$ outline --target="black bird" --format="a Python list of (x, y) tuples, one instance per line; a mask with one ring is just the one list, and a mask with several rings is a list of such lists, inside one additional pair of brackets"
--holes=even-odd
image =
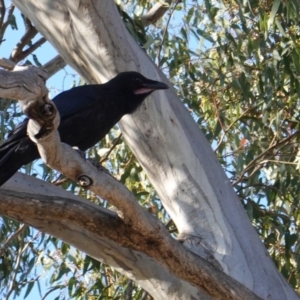
[[(60, 114), (60, 123), (58, 130), (60, 135), (61, 141), (72, 146), (75, 146), (84, 151), (91, 147), (101, 140), (109, 131), (124, 115), (133, 113), (139, 107), (146, 97), (156, 90), (169, 88), (163, 83), (148, 79), (136, 72), (123, 72), (105, 84), (87, 85), (73, 88), (58, 95), (53, 100)], [(21, 123), (9, 134), (7, 139), (0, 147), (0, 186), (16, 173), (20, 167), (27, 164), (40, 157), (39, 153), (36, 146), (27, 135), (27, 128), (28, 118)]]

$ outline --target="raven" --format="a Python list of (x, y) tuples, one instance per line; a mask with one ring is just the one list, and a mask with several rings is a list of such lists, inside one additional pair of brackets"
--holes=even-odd
[[(60, 114), (60, 124), (58, 128), (60, 136), (62, 142), (77, 147), (81, 150), (84, 151), (91, 147), (101, 140), (109, 131), (124, 115), (133, 113), (153, 91), (161, 89), (169, 89), (166, 84), (148, 79), (136, 72), (122, 72), (105, 84), (99, 84), (79, 86), (59, 94), (53, 100)], [(27, 164), (40, 157), (36, 144), (31, 141), (27, 134), (27, 129), (28, 119), (26, 119), (13, 130), (9, 134), (7, 139), (0, 147), (0, 186), (16, 173), (20, 167)]]

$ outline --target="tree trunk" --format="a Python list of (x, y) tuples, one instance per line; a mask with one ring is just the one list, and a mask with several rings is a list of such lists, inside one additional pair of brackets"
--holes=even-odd
[[(148, 175), (168, 212), (177, 226), (181, 239), (187, 247), (199, 255), (214, 262), (216, 259), (224, 271), (264, 299), (298, 299), (295, 293), (275, 268), (257, 234), (251, 225), (241, 204), (204, 136), (176, 95), (174, 89), (154, 93), (135, 115), (123, 117), (121, 127), (127, 142)], [(89, 82), (104, 82), (118, 72), (128, 70), (136, 70), (148, 77), (166, 82), (167, 80), (135, 42), (124, 27), (112, 0), (50, 0), (12, 0), (16, 5), (33, 23), (36, 27), (56, 48), (66, 62), (79, 72)]]

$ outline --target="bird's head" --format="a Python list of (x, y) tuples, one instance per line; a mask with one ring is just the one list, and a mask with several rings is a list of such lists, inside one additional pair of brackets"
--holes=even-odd
[(134, 95), (140, 95), (144, 98), (151, 94), (154, 90), (168, 89), (168, 86), (162, 82), (151, 80), (145, 77), (139, 73), (135, 72), (131, 71), (133, 72), (123, 72), (118, 74), (113, 80), (114, 80), (118, 81), (124, 91), (126, 90), (126, 91), (130, 92)]
[(134, 112), (142, 103), (148, 95), (149, 96), (154, 90), (168, 89), (167, 85), (161, 82), (148, 79), (139, 73), (131, 71), (133, 72), (124, 72), (120, 73), (106, 84), (110, 87), (108, 88), (113, 88), (120, 96), (118, 98), (118, 104), (124, 107), (125, 114), (130, 114)]

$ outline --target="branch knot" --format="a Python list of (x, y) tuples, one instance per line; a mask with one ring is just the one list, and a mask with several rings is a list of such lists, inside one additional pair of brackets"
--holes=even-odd
[(82, 175), (78, 177), (78, 182), (81, 186), (86, 188), (91, 186), (93, 185), (93, 181), (89, 176), (85, 175)]

